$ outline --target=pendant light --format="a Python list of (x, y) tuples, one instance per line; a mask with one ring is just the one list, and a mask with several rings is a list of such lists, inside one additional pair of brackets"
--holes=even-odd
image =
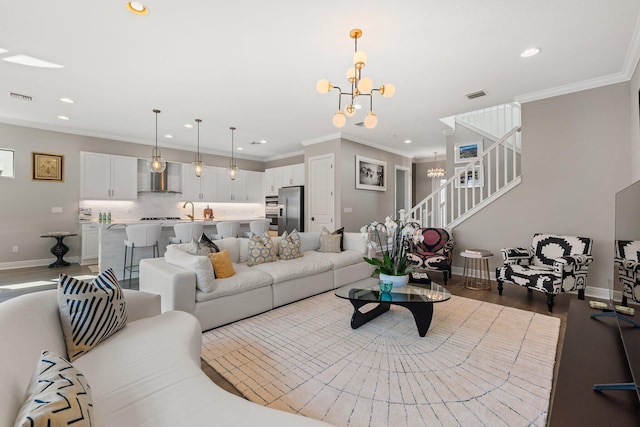
[(201, 177), (201, 176), (203, 172), (204, 164), (202, 160), (201, 155), (199, 151), (199, 129), (200, 123), (203, 121), (200, 119), (195, 119), (195, 120), (197, 124), (197, 153), (195, 159), (193, 163), (194, 171), (196, 177)]
[(232, 181), (236, 179), (238, 170), (234, 156), (234, 132), (236, 128), (234, 127), (230, 127), (231, 133), (231, 146), (232, 144), (231, 152), (231, 156), (230, 163), (228, 169), (228, 173), (229, 177)]
[(160, 149), (158, 147), (158, 141), (157, 143), (158, 135), (158, 115), (161, 111), (157, 109), (153, 110), (156, 116), (155, 133), (155, 147), (152, 151), (152, 155), (150, 159), (148, 159), (146, 165), (149, 171), (155, 173), (162, 173), (166, 168), (166, 161), (162, 158)]

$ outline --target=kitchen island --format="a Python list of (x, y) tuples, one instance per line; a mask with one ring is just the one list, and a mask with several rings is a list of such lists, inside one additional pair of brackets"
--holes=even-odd
[[(160, 256), (163, 256), (167, 246), (170, 245), (169, 238), (175, 236), (173, 227), (176, 223), (187, 222), (191, 221), (176, 220), (144, 221), (137, 220), (129, 222), (118, 222), (110, 224), (98, 224), (99, 228), (99, 240), (98, 263), (100, 272), (112, 267), (119, 281), (123, 279), (124, 255), (124, 242), (126, 239), (126, 226), (136, 224), (162, 224), (162, 230), (160, 238), (158, 243)], [(249, 229), (249, 222), (265, 218), (248, 218), (243, 219), (231, 219), (195, 220), (195, 223), (203, 223), (203, 231), (207, 236), (212, 237), (216, 232), (216, 224), (220, 222), (229, 221), (235, 221), (240, 223), (240, 237)], [(134, 265), (138, 265), (140, 258), (152, 257), (152, 247), (136, 249), (134, 256)], [(134, 271), (132, 277), (137, 278), (137, 272)]]

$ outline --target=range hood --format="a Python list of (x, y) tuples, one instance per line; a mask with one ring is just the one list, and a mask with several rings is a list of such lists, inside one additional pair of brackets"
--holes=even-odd
[(163, 172), (159, 173), (150, 172), (145, 168), (143, 173), (148, 174), (149, 184), (143, 185), (141, 190), (137, 191), (140, 193), (181, 193), (180, 188), (180, 182), (171, 182), (171, 180), (179, 180), (175, 174), (170, 174), (169, 171), (170, 163), (167, 163), (167, 167)]

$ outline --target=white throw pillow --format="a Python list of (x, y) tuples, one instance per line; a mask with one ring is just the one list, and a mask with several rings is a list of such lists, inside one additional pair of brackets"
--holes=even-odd
[(65, 340), (69, 360), (73, 361), (125, 326), (127, 321), (126, 310), (126, 304), (123, 293), (112, 269), (111, 268), (101, 273), (90, 283), (79, 280), (65, 274), (60, 274), (57, 293), (60, 320)]
[(215, 277), (213, 268), (209, 259), (207, 256), (191, 255), (178, 248), (179, 245), (169, 245), (165, 254), (165, 261), (169, 264), (178, 266), (193, 272), (196, 276), (196, 285), (197, 289), (203, 292), (212, 292), (215, 288)]
[(92, 426), (93, 418), (93, 406), (90, 386), (83, 374), (62, 357), (49, 351), (43, 351), (25, 395), (25, 399), (14, 425), (19, 427), (36, 426), (63, 426), (72, 425), (78, 427)]
[(341, 249), (340, 247), (342, 236), (338, 234), (333, 234), (329, 232), (326, 228), (323, 228), (320, 234), (320, 246), (317, 252), (327, 252), (340, 253)]
[(299, 233), (303, 252), (310, 251), (317, 251), (320, 245), (320, 232), (303, 232)]
[(215, 242), (219, 249), (219, 251), (222, 251), (227, 248), (231, 261), (238, 263), (240, 259), (240, 248), (239, 239), (235, 237), (223, 238), (225, 239), (216, 240)]

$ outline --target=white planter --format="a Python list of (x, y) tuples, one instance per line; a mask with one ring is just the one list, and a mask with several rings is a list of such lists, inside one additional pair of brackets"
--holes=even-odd
[(395, 288), (398, 287), (406, 286), (409, 280), (409, 275), (396, 276), (383, 274), (384, 273), (380, 273), (379, 276), (379, 280), (386, 281), (390, 281), (393, 283), (393, 287)]

